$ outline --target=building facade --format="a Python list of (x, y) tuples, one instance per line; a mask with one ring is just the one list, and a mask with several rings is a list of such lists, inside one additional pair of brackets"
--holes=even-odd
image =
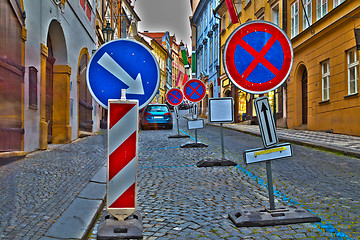
[(302, 127), (310, 130), (334, 132), (360, 136), (360, 107), (359, 84), (359, 42), (355, 37), (355, 29), (360, 29), (360, 6), (357, 0), (324, 0), (320, 1), (310, 0), (305, 0), (303, 6), (299, 0), (290, 0), (288, 4), (288, 32), (292, 42), (294, 51), (294, 62), (288, 85), (288, 124), (290, 128)]
[(1, 4), (0, 13), (1, 22), (0, 29), (3, 42), (0, 47), (0, 98), (1, 102), (0, 125), (0, 157), (22, 156), (29, 152), (39, 149), (47, 149), (49, 143), (56, 144), (67, 143), (85, 135), (91, 134), (99, 130), (104, 111), (92, 98), (86, 85), (86, 70), (90, 57), (105, 40), (102, 31), (108, 21), (112, 22), (115, 33), (118, 37), (129, 37), (129, 33), (136, 32), (136, 23), (140, 20), (133, 10), (130, 0), (122, 1), (96, 0), (61, 0), (33, 1), (11, 0)]
[[(227, 76), (224, 69), (222, 52), (225, 46), (226, 41), (232, 32), (242, 23), (254, 20), (263, 20), (271, 22), (286, 30), (286, 18), (283, 17), (285, 0), (271, 0), (273, 1), (259, 0), (235, 1), (234, 5), (239, 23), (232, 23), (225, 1), (221, 0), (215, 10), (220, 18), (220, 51), (221, 55), (220, 72), (220, 92), (221, 97), (234, 97), (234, 112), (238, 114), (234, 115), (235, 122), (245, 122), (249, 124), (257, 124), (258, 122), (255, 109), (253, 103), (255, 99), (260, 96), (241, 91), (235, 87)], [(276, 112), (277, 126), (286, 127), (286, 82), (283, 85), (274, 91), (267, 93), (271, 105)]]
[(145, 45), (148, 45), (149, 48), (152, 52), (157, 60), (159, 64), (160, 72), (161, 73), (159, 91), (156, 95), (152, 101), (152, 103), (165, 103), (166, 99), (166, 91), (167, 71), (166, 64), (168, 57), (168, 53), (162, 44), (150, 36), (152, 34), (138, 32), (140, 33), (137, 34), (145, 41)]
[(193, 50), (195, 51), (195, 59), (191, 59), (196, 61), (196, 73), (193, 72), (193, 76), (203, 81), (207, 88), (207, 93), (204, 99), (200, 103), (199, 109), (201, 115), (206, 116), (208, 109), (207, 103), (209, 98), (218, 97), (220, 93), (219, 92), (218, 84), (220, 60), (219, 51), (219, 19), (215, 17), (213, 10), (215, 9), (218, 4), (218, 0), (203, 0), (199, 1), (191, 1), (191, 5), (193, 8), (193, 14), (191, 18), (193, 46)]

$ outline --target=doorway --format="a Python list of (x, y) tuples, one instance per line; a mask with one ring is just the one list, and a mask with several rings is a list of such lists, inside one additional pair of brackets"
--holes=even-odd
[(301, 81), (302, 89), (302, 124), (307, 124), (308, 106), (308, 96), (307, 91), (308, 79), (308, 75), (306, 67), (303, 72)]

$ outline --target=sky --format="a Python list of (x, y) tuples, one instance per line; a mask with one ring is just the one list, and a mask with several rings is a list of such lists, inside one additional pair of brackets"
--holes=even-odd
[(138, 30), (141, 32), (147, 30), (150, 32), (160, 32), (169, 31), (170, 35), (176, 34), (175, 35), (178, 44), (181, 40), (187, 45), (190, 50), (191, 46), (190, 36), (191, 34), (189, 17), (191, 16), (190, 0), (135, 0), (135, 10), (141, 20), (138, 24)]

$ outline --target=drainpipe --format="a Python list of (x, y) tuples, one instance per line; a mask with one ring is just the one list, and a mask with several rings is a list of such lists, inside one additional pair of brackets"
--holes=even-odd
[[(285, 83), (281, 86), (283, 86), (281, 90), (283, 91), (283, 98), (285, 98), (285, 106), (283, 106), (283, 117), (285, 111), (285, 127), (287, 127), (287, 113), (286, 115), (287, 107), (287, 80), (285, 80)], [(283, 14), (282, 12), (283, 18), (282, 28), (286, 34), (287, 32), (287, 0), (283, 0)], [(276, 117), (276, 112), (275, 115)]]
[(216, 16), (216, 13), (214, 9), (213, 11), (213, 16), (217, 19), (219, 20), (218, 27), (218, 67), (216, 68), (217, 72), (217, 79), (216, 83), (218, 90), (218, 97), (221, 97), (221, 93), (220, 80), (220, 63), (221, 45), (221, 37), (220, 30), (221, 22), (221, 18)]

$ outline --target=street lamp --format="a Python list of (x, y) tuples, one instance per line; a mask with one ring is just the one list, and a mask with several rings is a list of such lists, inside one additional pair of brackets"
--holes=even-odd
[(111, 41), (113, 39), (114, 31), (110, 26), (110, 24), (107, 20), (106, 27), (102, 29), (102, 32), (104, 39), (105, 42)]

